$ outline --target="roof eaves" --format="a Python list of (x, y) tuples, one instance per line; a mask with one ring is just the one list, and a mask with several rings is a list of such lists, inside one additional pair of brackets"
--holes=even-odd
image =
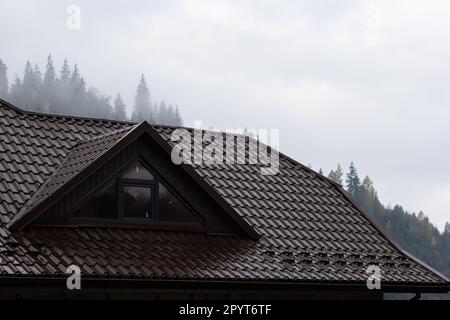
[[(274, 291), (294, 292), (303, 291), (326, 291), (330, 292), (353, 291), (369, 291), (365, 281), (351, 281), (347, 282), (333, 281), (296, 281), (274, 280), (248, 280), (226, 279), (210, 279), (206, 280), (192, 279), (168, 279), (152, 278), (84, 277), (85, 288), (96, 288), (101, 289), (106, 287), (111, 288), (133, 290), (139, 289), (142, 290), (148, 289), (152, 290), (159, 289), (164, 289), (172, 291), (184, 290), (203, 290), (212, 291), (249, 290), (254, 291), (263, 290), (267, 292)], [(67, 280), (63, 275), (47, 277), (43, 276), (0, 276), (0, 285), (5, 287), (10, 286), (28, 286), (31, 284), (39, 283), (39, 287), (60, 287), (60, 282)], [(381, 285), (381, 293), (447, 293), (450, 289), (450, 285), (426, 285), (413, 283), (409, 284), (387, 283)]]

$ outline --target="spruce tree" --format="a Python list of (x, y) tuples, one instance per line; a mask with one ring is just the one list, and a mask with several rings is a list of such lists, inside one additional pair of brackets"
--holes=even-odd
[(86, 95), (86, 84), (84, 80), (80, 75), (76, 66), (75, 66), (73, 75), (72, 76), (70, 84), (72, 93), (72, 99), (69, 105), (69, 113), (74, 113), (78, 112), (78, 114), (82, 116), (86, 115), (89, 116), (93, 116), (92, 111), (87, 109), (87, 108), (91, 109), (95, 109), (96, 105), (90, 106), (91, 105), (86, 105), (85, 101)]
[(9, 86), (8, 81), (7, 72), (7, 68), (6, 63), (5, 65), (1, 59), (0, 60), (0, 98), (5, 99), (7, 99), (8, 95)]
[(74, 90), (78, 85), (80, 83), (81, 77), (77, 64), (75, 64), (69, 81), (69, 85), (72, 90)]
[(120, 95), (121, 94), (117, 94), (116, 98), (114, 102), (114, 106), (113, 117), (115, 120), (123, 120), (123, 121), (127, 120), (126, 113), (126, 107)]
[(71, 76), (71, 72), (70, 67), (68, 63), (67, 59), (65, 59), (60, 73), (60, 79), (63, 84), (67, 86), (68, 86)]
[(71, 100), (68, 106), (68, 111), (72, 113), (72, 110), (77, 110), (83, 114), (91, 111), (86, 109), (94, 108), (96, 106), (87, 106), (83, 103), (85, 98), (86, 88), (84, 80), (82, 80), (77, 64), (75, 64), (72, 73), (70, 77), (69, 84), (68, 88), (69, 88), (68, 94), (69, 100), (71, 96)]
[(347, 173), (346, 182), (346, 187), (348, 192), (355, 196), (359, 191), (361, 187), (361, 185), (359, 177), (355, 166), (353, 162), (352, 161), (349, 168), (349, 172)]
[(344, 172), (340, 164), (338, 162), (335, 172), (335, 176), (336, 182), (342, 185), (343, 184), (343, 180)]
[(151, 122), (152, 122), (151, 103), (151, 99), (150, 92), (147, 85), (144, 75), (142, 75), (140, 82), (137, 88), (137, 91), (135, 97), (135, 101), (134, 108), (132, 114), (131, 120), (135, 122), (140, 122), (145, 120)]
[(24, 93), (27, 94), (31, 93), (32, 90), (34, 85), (34, 81), (33, 68), (29, 60), (26, 63), (24, 70), (24, 74), (22, 84)]
[(40, 69), (38, 65), (39, 64), (35, 64), (33, 68), (33, 75), (34, 87), (38, 89), (42, 83), (42, 74)]
[(22, 84), (21, 79), (16, 75), (13, 83), (12, 83), (10, 92), (9, 97), (10, 101), (14, 104), (19, 105), (17, 106), (21, 106), (25, 105), (23, 103)]
[(34, 110), (35, 106), (33, 105), (33, 101), (35, 97), (35, 94), (33, 94), (35, 87), (34, 71), (32, 66), (29, 60), (28, 59), (25, 66), (23, 79), (22, 84), (21, 92), (23, 103), (24, 108), (28, 110)]
[(42, 74), (38, 65), (39, 64), (35, 64), (33, 68), (33, 89), (31, 95), (31, 109), (37, 111), (42, 112), (43, 110), (42, 105), (43, 107), (42, 86)]
[(44, 100), (42, 110), (45, 113), (49, 113), (56, 101), (56, 97), (57, 83), (56, 73), (55, 69), (51, 55), (49, 55), (47, 59), (46, 69), (43, 80), (43, 86), (42, 91), (44, 96)]
[(51, 55), (49, 55), (47, 59), (46, 70), (44, 75), (43, 84), (44, 90), (46, 94), (47, 95), (51, 94), (56, 88), (55, 89), (56, 83), (56, 74), (55, 69)]

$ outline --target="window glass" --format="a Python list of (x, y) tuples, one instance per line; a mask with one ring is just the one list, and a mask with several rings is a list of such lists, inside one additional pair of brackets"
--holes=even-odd
[[(119, 219), (119, 211), (121, 214), (121, 218), (140, 220), (135, 222), (149, 222), (200, 223), (199, 219), (192, 212), (188, 206), (184, 203), (173, 193), (159, 181), (159, 179), (146, 169), (140, 162), (137, 161), (120, 176), (98, 191), (93, 195), (78, 209), (72, 213), (72, 217), (81, 218), (111, 219), (115, 220)], [(158, 186), (158, 193), (154, 190)]]
[(79, 217), (90, 218), (117, 219), (117, 198), (116, 185), (114, 181), (108, 185), (96, 193), (89, 199), (87, 201), (82, 209), (78, 210), (74, 213), (74, 216)]
[(154, 176), (139, 162), (136, 162), (128, 168), (124, 173), (121, 178), (131, 179), (148, 180), (153, 180)]
[(152, 219), (152, 191), (151, 187), (145, 186), (123, 186), (123, 215), (128, 218), (133, 218)]
[(185, 206), (174, 196), (159, 182), (159, 220), (163, 222), (198, 222), (197, 220)]

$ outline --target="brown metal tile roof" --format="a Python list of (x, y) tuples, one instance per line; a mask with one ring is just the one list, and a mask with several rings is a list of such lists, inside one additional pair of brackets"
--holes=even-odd
[(131, 126), (101, 135), (94, 136), (93, 138), (76, 142), (73, 148), (68, 153), (63, 161), (45, 181), (41, 186), (26, 203), (17, 214), (14, 219), (24, 216), (31, 210), (35, 208), (64, 185), (71, 182), (71, 180), (104, 154), (136, 126)]
[[(347, 197), (339, 186), (280, 153), (280, 172), (274, 176), (263, 176), (256, 165), (232, 165), (194, 166), (195, 173), (226, 202), (229, 207), (261, 235), (258, 240), (236, 236), (214, 236), (200, 233), (83, 227), (28, 227), (12, 234), (6, 225), (22, 211), (36, 205), (122, 138), (135, 124), (125, 122), (46, 115), (24, 112), (0, 100), (0, 217), (0, 275), (63, 276), (68, 265), (78, 264), (86, 276), (112, 278), (299, 281), (304, 282), (365, 283), (367, 266), (376, 263), (382, 268), (382, 281), (395, 284), (448, 286), (447, 280), (426, 266), (404, 253), (391, 243)], [(168, 145), (173, 127), (152, 127)]]

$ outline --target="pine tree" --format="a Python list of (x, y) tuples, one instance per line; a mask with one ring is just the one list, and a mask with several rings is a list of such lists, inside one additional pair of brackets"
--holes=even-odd
[(34, 84), (34, 81), (33, 68), (29, 60), (26, 63), (24, 71), (24, 74), (22, 84), (24, 91), (27, 94), (31, 92), (33, 88)]
[(72, 93), (73, 92), (78, 88), (78, 87), (81, 81), (81, 77), (77, 64), (75, 64), (69, 82), (69, 87)]
[(56, 101), (55, 96), (56, 98), (57, 82), (56, 73), (55, 69), (51, 55), (49, 55), (47, 59), (46, 70), (44, 75), (42, 93), (43, 91), (44, 99), (42, 108), (42, 112), (49, 113), (51, 107)]
[(120, 95), (121, 94), (117, 94), (116, 98), (114, 102), (114, 109), (113, 118), (116, 120), (127, 120), (126, 111), (126, 107)]
[[(60, 77), (57, 77), (52, 57), (49, 53), (44, 75), (38, 65), (33, 65), (27, 60), (22, 79), (17, 76), (9, 88), (6, 72), (6, 66), (0, 59), (0, 97), (8, 95), (8, 99), (15, 104), (29, 110), (34, 110), (46, 113), (52, 113), (106, 118), (127, 119), (125, 108), (122, 100), (119, 96), (115, 104), (111, 106), (110, 97), (102, 95), (98, 90), (92, 87), (87, 88), (84, 80), (75, 63), (72, 71), (66, 58), (60, 71)], [(152, 104), (150, 92), (144, 76), (142, 75), (136, 92), (134, 108), (132, 114), (132, 121), (139, 122), (145, 120), (152, 122), (156, 120), (160, 123), (172, 125), (183, 125), (178, 106), (168, 105), (163, 101), (159, 107), (156, 103)]]
[(8, 95), (9, 86), (7, 74), (7, 68), (6, 63), (5, 65), (1, 59), (0, 60), (0, 98), (7, 99)]
[(44, 75), (43, 84), (45, 92), (47, 95), (51, 93), (55, 90), (56, 80), (56, 74), (55, 69), (51, 55), (49, 55), (47, 59), (47, 61), (46, 70)]
[(319, 174), (323, 176), (324, 175), (323, 172), (322, 168), (319, 169)]
[(21, 80), (16, 74), (15, 77), (15, 78), (13, 83), (11, 87), (10, 93), (9, 95), (11, 102), (19, 106), (23, 106), (22, 84)]
[(143, 74), (140, 81), (137, 90), (135, 97), (135, 101), (134, 108), (132, 114), (131, 120), (135, 122), (140, 122), (146, 120), (152, 122), (151, 105), (151, 99), (150, 92)]
[(70, 67), (68, 63), (67, 59), (65, 59), (60, 73), (60, 79), (63, 84), (67, 86), (68, 86), (71, 76), (71, 72)]
[(343, 184), (343, 180), (344, 172), (340, 164), (338, 162), (335, 172), (335, 176), (336, 182), (342, 185)]
[(342, 179), (344, 174), (342, 168), (340, 164), (337, 164), (337, 166), (336, 170), (331, 170), (329, 174), (328, 173), (328, 178), (341, 185), (343, 184), (343, 180)]
[(21, 93), (23, 101), (23, 105), (25, 109), (30, 110), (34, 110), (37, 108), (34, 104), (34, 100), (36, 99), (35, 88), (35, 84), (34, 71), (32, 66), (29, 60), (28, 59), (25, 66), (23, 79), (22, 84)]
[(347, 174), (346, 181), (346, 185), (347, 191), (353, 195), (358, 195), (356, 194), (360, 191), (361, 185), (360, 180), (355, 166), (353, 162), (352, 161), (349, 168), (349, 172)]
[(76, 114), (82, 116), (94, 116), (97, 114), (93, 114), (91, 109), (97, 109), (97, 105), (90, 105), (86, 104), (86, 84), (83, 78), (79, 75), (78, 71), (75, 67), (70, 83), (71, 91), (71, 99), (68, 107), (67, 114)]
[(40, 69), (38, 65), (39, 64), (35, 64), (33, 68), (33, 79), (35, 88), (39, 88), (39, 87), (42, 83), (42, 74)]

